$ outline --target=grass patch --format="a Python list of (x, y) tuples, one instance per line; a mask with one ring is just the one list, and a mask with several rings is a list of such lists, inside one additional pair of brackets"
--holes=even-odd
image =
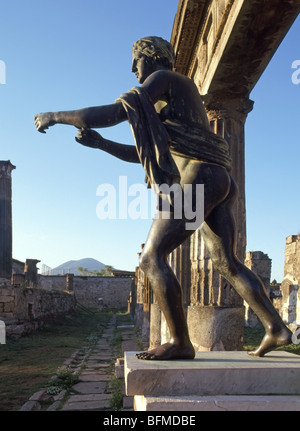
[[(46, 386), (49, 381), (50, 377), (54, 375), (65, 360), (69, 358), (76, 349), (80, 349), (85, 345), (89, 345), (94, 342), (100, 337), (105, 327), (109, 321), (113, 313), (112, 311), (100, 312), (96, 310), (91, 311), (77, 310), (75, 313), (62, 319), (58, 319), (47, 322), (42, 329), (18, 339), (7, 337), (6, 345), (0, 345), (0, 411), (16, 411), (23, 405), (32, 394)], [(65, 382), (68, 377), (64, 374)]]
[(110, 382), (111, 394), (110, 403), (109, 401), (110, 407), (111, 411), (121, 411), (123, 407), (123, 395), (124, 379), (118, 378), (114, 376), (113, 376)]
[[(116, 321), (114, 333), (113, 337), (110, 343), (115, 352), (115, 357), (117, 358), (122, 357), (122, 332), (116, 327), (124, 325), (130, 325), (134, 323), (131, 316), (126, 309), (116, 311)], [(113, 372), (114, 366), (114, 362), (111, 369), (113, 376), (109, 383), (109, 387), (111, 395), (110, 402), (110, 409), (113, 411), (121, 411), (123, 408), (124, 384), (125, 386), (124, 378), (117, 378)]]
[(79, 375), (76, 373), (75, 375), (73, 372), (70, 368), (67, 368), (60, 370), (55, 380), (51, 380), (46, 386), (47, 386), (46, 393), (50, 395), (55, 395), (59, 393), (63, 390), (70, 390), (74, 384), (75, 385), (79, 380)]

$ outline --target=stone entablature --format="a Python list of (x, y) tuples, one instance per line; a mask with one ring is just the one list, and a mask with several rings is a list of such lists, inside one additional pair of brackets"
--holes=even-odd
[(291, 1), (285, 0), (272, 0), (265, 2), (258, 0), (179, 0), (178, 7), (172, 30), (171, 40), (176, 52), (176, 70), (181, 73), (194, 78), (202, 94), (223, 92), (238, 95), (248, 96), (268, 64), (276, 50), (300, 12), (300, 5), (298, 0)]

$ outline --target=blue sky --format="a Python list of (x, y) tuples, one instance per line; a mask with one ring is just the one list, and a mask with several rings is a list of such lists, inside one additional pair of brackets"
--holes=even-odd
[[(0, 160), (9, 160), (18, 167), (13, 173), (13, 254), (16, 259), (37, 258), (52, 268), (68, 260), (92, 257), (120, 269), (134, 270), (138, 263), (137, 254), (146, 238), (152, 220), (100, 220), (95, 213), (100, 198), (96, 194), (98, 186), (105, 183), (113, 184), (118, 191), (119, 176), (127, 176), (128, 185), (143, 183), (144, 173), (141, 165), (127, 164), (103, 152), (83, 147), (75, 142), (76, 128), (58, 125), (48, 130), (46, 135), (36, 132), (32, 117), (38, 112), (68, 110), (112, 103), (118, 96), (137, 84), (135, 76), (131, 72), (131, 50), (133, 42), (143, 36), (157, 35), (169, 40), (178, 0), (153, 0), (149, 2), (138, 0), (53, 0), (35, 1), (9, 0), (1, 10), (0, 27), (1, 48), (0, 59), (6, 64), (6, 84), (0, 86)], [(247, 210), (247, 250), (260, 250), (269, 255), (273, 263), (272, 277), (281, 280), (283, 275), (285, 237), (300, 231), (299, 211), (299, 105), (300, 85), (292, 84), (292, 63), (300, 58), (299, 45), (300, 20), (298, 18), (251, 95), (255, 103), (253, 112), (249, 114), (246, 126), (246, 188)], [(103, 137), (127, 144), (134, 144), (128, 123), (102, 130)]]

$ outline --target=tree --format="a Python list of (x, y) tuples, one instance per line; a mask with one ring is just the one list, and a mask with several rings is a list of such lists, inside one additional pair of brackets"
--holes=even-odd
[(80, 267), (77, 268), (80, 274), (79, 275), (83, 276), (87, 276), (89, 272), (87, 268), (84, 268), (80, 266)]
[(105, 265), (105, 267), (99, 271), (98, 270), (88, 271), (88, 269), (87, 268), (79, 267), (77, 268), (80, 274), (80, 276), (111, 276), (113, 267), (110, 265)]

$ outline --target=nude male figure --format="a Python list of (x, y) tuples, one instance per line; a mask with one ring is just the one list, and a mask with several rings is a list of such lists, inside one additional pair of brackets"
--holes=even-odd
[[(257, 350), (249, 353), (252, 355), (261, 356), (277, 347), (291, 343), (291, 333), (275, 310), (260, 279), (239, 261), (235, 254), (235, 225), (231, 209), (237, 193), (237, 188), (226, 165), (226, 159), (223, 163), (189, 154), (188, 150), (177, 150), (170, 139), (170, 154), (164, 149), (163, 157), (169, 157), (165, 170), (170, 184), (177, 182), (184, 188), (184, 184), (204, 184), (204, 221), (199, 228), (215, 268), (231, 284), (257, 315), (265, 328), (266, 334)], [(136, 74), (143, 97), (149, 98), (161, 123), (171, 128), (167, 131), (179, 130), (179, 134), (183, 135), (190, 129), (197, 131), (199, 136), (210, 133), (208, 119), (199, 93), (192, 80), (171, 70), (174, 64), (174, 54), (169, 43), (160, 38), (150, 37), (141, 39), (134, 44), (132, 72)], [(160, 307), (165, 316), (170, 331), (171, 341), (149, 351), (138, 354), (139, 359), (155, 360), (194, 359), (195, 352), (189, 336), (185, 314), (182, 303), (182, 290), (167, 261), (168, 255), (195, 231), (186, 229), (186, 221), (184, 217), (176, 220), (171, 210), (168, 219), (160, 217), (154, 220), (141, 256), (140, 265), (149, 280)], [(129, 119), (127, 110), (131, 103), (121, 98), (111, 105), (94, 107), (72, 111), (42, 113), (35, 116), (35, 123), (38, 131), (44, 133), (47, 128), (56, 124), (69, 124), (81, 129), (76, 140), (86, 146), (101, 149), (128, 162), (139, 163), (143, 160), (143, 167), (147, 166), (149, 156), (142, 156), (149, 149), (144, 147), (142, 142), (140, 147), (129, 146), (109, 141), (90, 129), (112, 126)]]

